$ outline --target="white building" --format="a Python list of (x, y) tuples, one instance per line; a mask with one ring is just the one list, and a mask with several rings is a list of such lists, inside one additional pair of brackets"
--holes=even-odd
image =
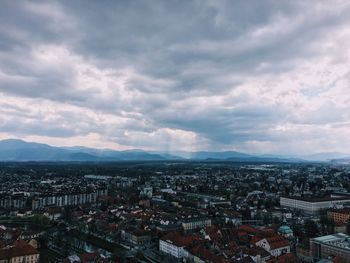
[(172, 256), (179, 259), (184, 257), (185, 253), (184, 247), (176, 245), (170, 240), (160, 240), (159, 243), (159, 250), (164, 253)]
[(345, 203), (350, 202), (350, 197), (340, 197), (334, 198), (330, 197), (324, 198), (313, 198), (293, 197), (280, 197), (280, 206), (283, 207), (299, 210), (301, 210), (308, 214), (314, 214), (319, 212), (319, 210), (332, 208), (336, 206), (341, 205)]
[(178, 259), (187, 258), (189, 255), (188, 251), (185, 248), (190, 245), (197, 240), (198, 240), (198, 237), (192, 236), (184, 236), (177, 233), (169, 233), (169, 234), (165, 236), (159, 240), (159, 249), (161, 252), (176, 258)]
[(79, 205), (89, 203), (94, 203), (96, 202), (98, 197), (103, 196), (107, 196), (108, 194), (108, 190), (106, 189), (97, 189), (93, 192), (85, 193), (74, 193), (62, 194), (52, 195), (36, 196), (32, 201), (32, 208), (33, 210), (42, 208), (50, 206), (55, 206), (59, 207)]
[(197, 229), (206, 227), (211, 226), (211, 219), (209, 218), (204, 218), (200, 217), (198, 218), (192, 218), (186, 219), (181, 223), (183, 228), (185, 231), (189, 231)]
[(277, 257), (283, 254), (289, 253), (290, 252), (290, 248), (288, 240), (280, 236), (274, 236), (272, 237), (264, 238), (257, 242), (256, 241), (256, 246), (260, 247), (264, 249), (273, 256)]

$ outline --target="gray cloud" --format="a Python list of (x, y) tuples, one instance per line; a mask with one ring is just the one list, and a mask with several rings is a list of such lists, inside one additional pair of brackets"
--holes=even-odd
[[(73, 144), (87, 144), (86, 138), (93, 138), (94, 146), (129, 147), (172, 150), (181, 149), (232, 149), (259, 152), (309, 152), (327, 150), (347, 151), (343, 141), (348, 130), (350, 93), (348, 89), (350, 72), (350, 47), (349, 17), (350, 5), (345, 1), (320, 1), (316, 2), (294, 1), (156, 1), (150, 3), (145, 1), (66, 1), (29, 1), (23, 2), (3, 1), (0, 15), (0, 136), (26, 137), (59, 144), (60, 137)], [(301, 139), (299, 149), (292, 144)]]

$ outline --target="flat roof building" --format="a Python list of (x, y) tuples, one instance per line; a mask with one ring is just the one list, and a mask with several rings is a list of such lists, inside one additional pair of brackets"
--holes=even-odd
[(319, 212), (320, 210), (325, 209), (333, 208), (340, 205), (350, 202), (350, 196), (344, 197), (337, 197), (335, 198), (331, 197), (319, 198), (297, 197), (293, 197), (281, 196), (280, 199), (280, 206), (292, 209), (301, 210), (306, 213), (309, 214), (315, 214)]
[(330, 257), (336, 256), (340, 257), (349, 262), (350, 256), (350, 236), (342, 233), (339, 233), (310, 239), (310, 243), (311, 253), (314, 259), (326, 259)]

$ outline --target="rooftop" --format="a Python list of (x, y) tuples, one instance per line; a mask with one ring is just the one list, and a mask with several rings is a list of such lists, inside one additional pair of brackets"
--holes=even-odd
[(350, 198), (349, 196), (339, 197), (333, 197), (329, 196), (323, 197), (307, 197), (289, 196), (281, 196), (281, 197), (290, 199), (303, 201), (308, 202), (312, 202), (314, 203), (319, 202), (336, 201), (344, 201), (348, 200), (350, 203)]
[(320, 237), (314, 238), (313, 237), (312, 241), (325, 244), (336, 247), (345, 249), (350, 250), (350, 236), (342, 233), (338, 233), (336, 234), (328, 235)]

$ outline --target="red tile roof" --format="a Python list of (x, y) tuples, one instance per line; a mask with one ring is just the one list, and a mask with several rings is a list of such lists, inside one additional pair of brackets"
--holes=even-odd
[(40, 253), (33, 247), (24, 241), (22, 240), (16, 240), (13, 245), (0, 249), (0, 259), (10, 259), (14, 257), (24, 256), (29, 255), (35, 255)]
[(299, 263), (300, 261), (296, 258), (294, 254), (290, 253), (286, 253), (288, 254), (281, 255), (280, 257), (271, 259), (266, 262), (268, 263)]
[(277, 235), (275, 236), (266, 238), (266, 239), (269, 244), (271, 248), (271, 249), (275, 249), (283, 247), (289, 246), (289, 244), (288, 240), (283, 237)]
[(219, 263), (227, 263), (231, 261), (227, 260), (222, 256), (213, 254), (211, 251), (204, 247), (200, 245), (198, 245), (191, 249), (191, 253), (196, 256), (206, 261), (206, 262)]
[(259, 232), (259, 230), (252, 227), (248, 225), (241, 225), (239, 228), (239, 232), (245, 232), (251, 234), (258, 234)]
[(182, 235), (178, 233), (169, 233), (161, 238), (161, 240), (165, 241), (169, 241), (179, 247), (182, 247), (189, 246), (193, 244), (197, 241), (201, 241), (202, 240), (198, 237), (193, 235), (185, 236)]

